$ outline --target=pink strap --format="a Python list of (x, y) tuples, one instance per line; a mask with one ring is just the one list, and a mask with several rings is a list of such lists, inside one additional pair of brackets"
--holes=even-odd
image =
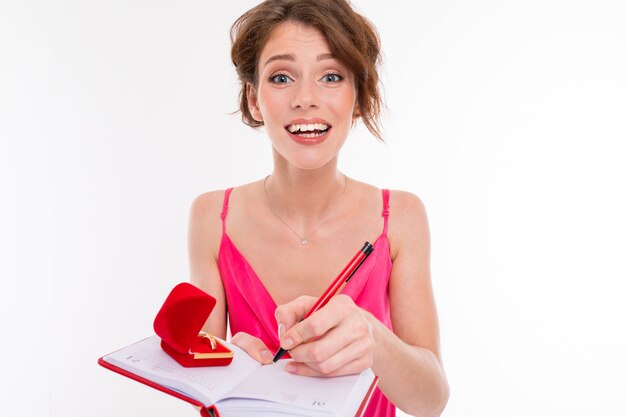
[(224, 195), (223, 206), (222, 211), (220, 216), (222, 220), (222, 231), (224, 234), (225, 230), (225, 221), (228, 211), (229, 196), (233, 188), (232, 187), (227, 189), (226, 190)]
[(384, 189), (382, 190), (383, 198), (383, 208), (382, 215), (384, 219), (384, 225), (383, 234), (386, 235), (387, 233), (388, 228), (389, 206), (389, 197), (390, 193), (389, 189)]

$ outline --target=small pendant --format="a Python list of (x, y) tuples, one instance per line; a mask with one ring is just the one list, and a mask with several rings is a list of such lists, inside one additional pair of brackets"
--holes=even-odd
[(301, 243), (302, 245), (306, 245), (308, 242), (308, 240), (306, 239), (301, 239)]

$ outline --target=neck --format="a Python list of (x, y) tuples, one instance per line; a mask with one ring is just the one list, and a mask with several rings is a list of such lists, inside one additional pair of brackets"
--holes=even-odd
[(326, 221), (331, 212), (336, 213), (337, 205), (341, 203), (348, 179), (345, 175), (337, 171), (336, 160), (317, 170), (285, 169), (275, 165), (274, 171), (267, 179), (266, 186), (269, 202), (276, 214), (284, 220), (289, 222), (291, 226), (305, 234), (320, 223)]

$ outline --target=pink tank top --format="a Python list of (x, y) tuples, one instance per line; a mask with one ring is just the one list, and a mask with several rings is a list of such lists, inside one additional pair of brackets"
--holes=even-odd
[[(226, 296), (229, 323), (232, 335), (242, 331), (261, 339), (271, 351), (276, 351), (279, 347), (277, 324), (274, 313), (277, 306), (259, 278), (248, 262), (228, 236), (225, 225), (228, 209), (229, 198), (232, 188), (225, 190), (223, 208), (221, 213), (222, 225), (222, 235), (218, 258), (218, 266)], [(381, 234), (373, 243), (374, 250), (346, 285), (342, 293), (350, 296), (358, 306), (370, 312), (389, 328), (392, 329), (389, 304), (388, 284), (392, 265), (387, 234), (389, 210), (389, 190), (382, 189), (384, 226)], [(395, 407), (377, 387), (365, 412), (364, 417), (395, 417)]]

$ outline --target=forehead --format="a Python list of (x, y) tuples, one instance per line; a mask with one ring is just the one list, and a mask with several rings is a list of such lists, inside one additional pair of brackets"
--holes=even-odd
[(289, 54), (296, 55), (305, 54), (310, 51), (311, 54), (330, 53), (330, 49), (327, 41), (325, 37), (319, 30), (301, 23), (293, 22), (285, 22), (280, 24), (273, 29), (268, 39), (263, 47), (260, 57), (260, 63), (262, 66), (266, 59), (274, 55), (281, 54)]

